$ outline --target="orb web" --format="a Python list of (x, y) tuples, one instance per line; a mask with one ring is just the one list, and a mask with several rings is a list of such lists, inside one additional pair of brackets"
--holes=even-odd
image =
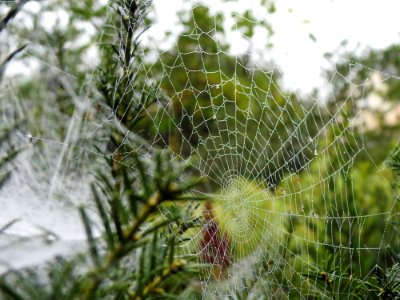
[[(354, 180), (360, 180), (352, 170), (359, 157), (368, 157), (368, 148), (363, 139), (370, 114), (367, 108), (357, 104), (366, 97), (371, 86), (399, 79), (349, 60), (346, 70), (337, 70), (330, 75), (331, 91), (327, 99), (285, 91), (281, 83), (282, 75), (278, 67), (259, 58), (257, 53), (232, 54), (218, 27), (221, 14), (211, 15), (204, 24), (199, 16), (209, 9), (201, 4), (193, 7), (187, 25), (192, 29), (179, 34), (171, 47), (160, 52), (158, 47), (150, 43), (139, 46), (136, 68), (143, 79), (141, 90), (133, 81), (126, 85), (126, 93), (136, 90), (138, 94), (126, 103), (128, 107), (142, 104), (138, 100), (150, 86), (156, 98), (156, 103), (142, 111), (149, 121), (144, 124), (142, 132), (132, 133), (121, 125), (113, 112), (103, 113), (101, 122), (87, 120), (81, 123), (81, 117), (85, 114), (88, 91), (84, 90), (81, 95), (72, 94), (74, 110), (73, 116), (63, 115), (68, 118), (67, 135), (60, 134), (54, 128), (45, 135), (29, 137), (42, 142), (45, 155), (56, 172), (49, 174), (28, 168), (33, 174), (18, 180), (27, 182), (41, 173), (50, 188), (37, 186), (41, 194), (54, 195), (57, 188), (60, 194), (76, 182), (70, 178), (80, 173), (80, 179), (89, 173), (91, 161), (89, 155), (113, 157), (113, 153), (94, 148), (89, 144), (110, 124), (117, 124), (125, 136), (124, 143), (132, 148), (126, 156), (137, 154), (148, 160), (156, 149), (165, 149), (171, 153), (173, 161), (190, 165), (192, 174), (202, 179), (201, 184), (193, 188), (193, 192), (205, 195), (208, 199), (198, 209), (194, 218), (201, 216), (203, 223), (199, 230), (191, 232), (182, 242), (182, 256), (190, 255), (205, 265), (201, 275), (203, 298), (208, 299), (247, 295), (251, 298), (306, 298), (310, 295), (330, 299), (333, 291), (341, 295), (340, 285), (330, 283), (345, 281), (353, 274), (367, 274), (372, 269), (365, 269), (364, 257), (378, 258), (381, 252), (386, 218), (392, 211), (394, 203), (385, 203), (382, 207), (366, 210), (360, 202), (362, 192), (356, 189)], [(319, 275), (329, 256), (337, 262), (338, 269), (331, 269), (328, 277), (322, 279)], [(354, 70), (362, 70), (375, 80), (353, 80)], [(382, 230), (373, 233), (374, 239), (365, 237), (376, 223), (382, 224)], [(251, 39), (238, 28), (233, 28), (245, 42), (251, 45)], [(123, 65), (114, 88), (124, 82)], [(119, 27), (104, 28), (103, 35), (110, 34)], [(68, 74), (55, 72), (60, 76), (65, 76), (65, 86), (69, 81)], [(335, 88), (347, 86), (342, 94), (338, 94)], [(65, 162), (69, 169), (57, 170)], [(90, 73), (85, 80), (89, 83), (93, 80)], [(242, 20), (255, 21), (240, 14)], [(148, 60), (149, 53), (156, 57)]]
[[(368, 211), (355, 201), (361, 200), (360, 191), (355, 191), (352, 167), (359, 157), (369, 156), (363, 138), (368, 118), (358, 102), (368, 95), (368, 89), (395, 77), (348, 60), (346, 72), (337, 70), (330, 75), (331, 92), (327, 99), (307, 96), (281, 90), (279, 82), (281, 75), (278, 67), (254, 60), (253, 54), (232, 55), (219, 39), (215, 16), (213, 26), (198, 25), (195, 6), (193, 13), (193, 31), (183, 33), (172, 48), (159, 56), (157, 63), (163, 70), (160, 87), (160, 97), (169, 99), (160, 113), (168, 116), (169, 135), (159, 131), (155, 141), (165, 143), (178, 160), (190, 158), (194, 172), (204, 179), (204, 184), (194, 190), (209, 196), (209, 202), (202, 211), (205, 221), (202, 230), (190, 236), (192, 245), (184, 249), (204, 263), (211, 264), (202, 275), (204, 299), (243, 295), (281, 299), (289, 297), (305, 298), (311, 295), (330, 299), (333, 293), (345, 296), (340, 287), (354, 274), (366, 274), (372, 271), (362, 262), (365, 255), (379, 257), (385, 230), (380, 231), (378, 241), (365, 240), (365, 234), (377, 220), (382, 219), (382, 228), (395, 203), (390, 202), (380, 209)], [(352, 73), (363, 68), (375, 81), (352, 79)], [(325, 278), (321, 278), (322, 271), (329, 263), (335, 261), (336, 265)], [(343, 96), (333, 89), (342, 85), (349, 87)], [(156, 125), (161, 120), (153, 117)]]

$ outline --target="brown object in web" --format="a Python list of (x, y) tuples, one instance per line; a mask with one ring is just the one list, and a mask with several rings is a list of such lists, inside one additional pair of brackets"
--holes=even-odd
[(213, 273), (216, 279), (221, 279), (222, 275), (222, 271), (230, 265), (230, 248), (228, 236), (224, 233), (221, 232), (220, 227), (218, 223), (215, 219), (212, 210), (212, 202), (206, 202), (205, 209), (203, 213), (206, 220), (206, 222), (202, 230), (202, 239), (200, 242), (200, 253), (202, 261), (209, 264), (213, 265)]

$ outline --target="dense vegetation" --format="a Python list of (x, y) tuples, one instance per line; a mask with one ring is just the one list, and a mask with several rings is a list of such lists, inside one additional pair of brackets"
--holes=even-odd
[[(354, 126), (360, 104), (366, 97), (377, 93), (394, 107), (400, 95), (396, 78), (372, 70), (365, 65), (396, 75), (400, 67), (394, 46), (380, 52), (372, 50), (360, 57), (350, 55), (352, 63), (340, 61), (325, 74), (332, 84), (333, 97), (324, 104), (283, 91), (278, 74), (270, 71), (272, 64), (256, 64), (250, 54), (231, 55), (222, 16), (201, 5), (194, 5), (190, 11), (181, 13), (182, 31), (169, 49), (154, 49), (139, 42), (152, 21), (148, 15), (151, 1), (115, 0), (103, 5), (99, 1), (89, 0), (80, 2), (40, 3), (39, 12), (22, 11), (26, 1), (0, 3), (4, 16), (0, 28), (16, 46), (8, 52), (0, 66), (2, 76), (8, 63), (19, 55), (44, 61), (32, 76), (19, 80), (1, 95), (3, 121), (0, 134), (0, 189), (13, 175), (13, 164), (29, 147), (33, 168), (43, 170), (62, 165), (59, 177), (74, 177), (72, 189), (88, 184), (87, 201), (78, 208), (87, 237), (87, 246), (77, 254), (57, 258), (43, 266), (6, 272), (0, 279), (0, 296), (6, 299), (232, 299), (301, 299), (379, 299), (400, 299), (400, 233), (397, 204), (400, 181), (400, 147), (396, 147), (400, 124), (386, 123), (385, 112), (371, 110), (378, 123), (373, 129)], [(256, 29), (262, 27), (272, 34), (270, 25), (257, 19), (248, 11), (236, 18), (236, 25), (249, 40)], [(49, 29), (39, 20), (45, 12), (67, 11), (69, 17), (64, 27), (57, 23)], [(62, 141), (68, 148), (56, 163), (50, 160), (61, 151), (48, 141)], [(85, 56), (92, 46), (99, 51), (95, 66), (86, 63)], [(373, 82), (365, 84), (371, 73), (377, 73), (386, 87), (378, 89)], [(30, 15), (32, 26), (11, 22), (19, 14)], [(16, 94), (24, 102), (11, 106), (7, 101)], [(17, 138), (15, 132), (30, 132), (27, 142)], [(63, 201), (65, 189), (53, 193), (55, 201)], [(268, 1), (262, 1), (269, 13), (274, 13), (275, 7)], [(0, 234), (4, 234), (13, 223), (0, 224)], [(90, 24), (96, 33), (90, 35), (83, 29)], [(53, 181), (41, 178), (48, 186), (53, 191)], [(227, 185), (224, 180), (231, 176), (236, 179)], [(32, 142), (33, 137), (47, 137)]]

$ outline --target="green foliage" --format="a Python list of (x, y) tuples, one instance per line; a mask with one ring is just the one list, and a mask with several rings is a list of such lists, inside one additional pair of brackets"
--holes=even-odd
[[(131, 169), (124, 164), (120, 165), (121, 176), (113, 179), (123, 181), (123, 194), (120, 194), (121, 188), (116, 181), (109, 190), (110, 182), (106, 178), (99, 181), (107, 196), (102, 200), (94, 187), (93, 191), (97, 208), (105, 230), (105, 239), (107, 246), (102, 248), (105, 253), (100, 257), (98, 244), (91, 231), (90, 221), (83, 208), (80, 208), (88, 236), (89, 247), (94, 267), (87, 275), (84, 286), (84, 299), (90, 299), (102, 294), (103, 289), (112, 294), (119, 295), (129, 295), (129, 298), (144, 297), (156, 293), (163, 293), (162, 287), (167, 286), (171, 276), (188, 276), (196, 271), (196, 266), (192, 264), (183, 257), (178, 259), (174, 255), (178, 246), (177, 240), (181, 240), (180, 236), (187, 230), (186, 225), (191, 215), (185, 215), (185, 211), (177, 209), (175, 205), (165, 207), (162, 203), (178, 200), (185, 199), (186, 188), (175, 184), (173, 176), (169, 171), (171, 166), (166, 165), (167, 159), (159, 154), (154, 160), (158, 162), (153, 175), (144, 175), (142, 161), (137, 159), (138, 173), (142, 190), (134, 189), (136, 176), (128, 177), (127, 172), (132, 173)], [(134, 261), (130, 263), (124, 260), (128, 255), (133, 256)], [(112, 281), (111, 285), (101, 286), (108, 281)], [(172, 286), (168, 291), (172, 292), (176, 287)]]
[[(98, 170), (96, 183), (92, 185), (92, 194), (99, 218), (104, 228), (104, 235), (98, 236), (94, 230), (93, 214), (84, 207), (80, 208), (81, 217), (88, 237), (88, 255), (69, 258), (50, 267), (49, 276), (41, 276), (40, 272), (33, 271), (23, 274), (11, 272), (1, 279), (0, 288), (2, 295), (11, 299), (97, 299), (101, 298), (142, 299), (183, 293), (191, 293), (188, 282), (180, 283), (182, 276), (186, 278), (193, 276), (198, 272), (198, 265), (193, 262), (193, 257), (187, 257), (179, 251), (180, 244), (186, 231), (197, 224), (193, 222), (190, 209), (179, 208), (175, 201), (201, 199), (201, 197), (188, 194), (194, 183), (187, 179), (183, 185), (177, 179), (185, 173), (181, 166), (173, 164), (167, 154), (153, 149), (152, 157), (146, 161), (134, 152), (144, 146), (135, 139), (124, 138), (119, 126), (111, 125), (104, 134), (108, 135), (107, 153), (104, 163), (98, 161), (99, 165), (105, 167)], [(141, 14), (135, 9), (146, 9), (144, 5), (132, 6), (135, 2), (128, 1), (115, 4), (123, 25), (129, 44), (124, 45), (124, 55), (120, 57), (128, 80), (117, 87), (118, 93), (112, 98), (105, 88), (118, 79), (111, 77), (100, 77), (99, 88), (104, 97), (102, 105), (113, 112), (119, 124), (136, 132), (136, 122), (122, 116), (122, 109), (127, 109), (125, 95), (130, 98), (138, 89), (142, 90), (144, 99), (151, 99), (151, 94), (132, 82), (139, 81), (134, 58), (137, 39), (133, 37), (140, 24), (134, 20)], [(108, 74), (118, 74), (117, 69), (120, 65), (104, 60), (100, 67), (102, 72)], [(132, 107), (129, 116), (139, 115), (143, 108), (148, 108), (148, 103), (132, 100), (136, 105)], [(123, 153), (132, 153), (128, 157)], [(120, 36), (121, 41), (126, 38)]]
[[(392, 149), (397, 145), (400, 126), (397, 121), (388, 123), (385, 119), (389, 114), (394, 112), (397, 108), (400, 91), (398, 83), (400, 63), (398, 56), (399, 46), (398, 44), (391, 45), (384, 49), (380, 50), (370, 48), (360, 53), (358, 53), (347, 48), (347, 43), (345, 40), (335, 53), (327, 53), (325, 56), (332, 66), (334, 63), (336, 67), (325, 70), (324, 76), (332, 87), (333, 95), (333, 100), (329, 101), (328, 105), (331, 109), (351, 98), (351, 102), (347, 101), (348, 105), (347, 113), (350, 117), (354, 116), (360, 112), (360, 107), (367, 106), (364, 110), (372, 115), (377, 125), (374, 129), (369, 129), (367, 124), (362, 124), (362, 128), (364, 139), (368, 142), (364, 145), (377, 164), (384, 163), (389, 151), (387, 149)], [(381, 102), (378, 108), (370, 108), (366, 102), (370, 98), (378, 98)], [(363, 157), (367, 162), (371, 157)]]
[(400, 143), (391, 153), (386, 163), (387, 163), (388, 166), (392, 168), (398, 177), (399, 179), (400, 177)]
[(400, 268), (398, 264), (396, 264), (385, 273), (380, 266), (376, 266), (376, 269), (374, 278), (377, 284), (374, 288), (378, 291), (378, 296), (382, 299), (400, 299)]
[[(87, 158), (94, 166), (89, 205), (78, 207), (87, 237), (87, 247), (80, 254), (65, 258), (58, 258), (44, 268), (11, 271), (0, 278), (0, 295), (9, 299), (188, 299), (228, 297), (232, 299), (273, 298), (344, 299), (399, 299), (400, 226), (397, 200), (393, 203), (392, 187), (382, 181), (393, 182), (397, 190), (400, 176), (400, 147), (395, 148), (387, 162), (397, 177), (385, 168), (379, 169), (359, 150), (366, 145), (374, 144), (371, 153), (381, 163), (393, 142), (393, 128), (382, 128), (382, 141), (370, 139), (378, 134), (366, 132), (367, 144), (348, 121), (356, 115), (355, 107), (346, 101), (352, 93), (350, 86), (334, 80), (337, 102), (328, 102), (327, 111), (310, 101), (283, 92), (278, 74), (267, 72), (268, 66), (257, 66), (247, 54), (237, 58), (230, 54), (230, 44), (226, 42), (222, 14), (213, 15), (204, 5), (195, 5), (187, 18), (181, 19), (184, 29), (173, 47), (160, 53), (156, 63), (147, 60), (148, 50), (138, 42), (150, 24), (147, 15), (151, 1), (112, 0), (107, 7), (91, 0), (79, 2), (62, 2), (61, 7), (71, 13), (66, 26), (45, 27), (40, 23), (40, 13), (33, 18), (33, 28), (39, 33), (31, 38), (37, 46), (29, 52), (45, 59), (49, 49), (53, 55), (40, 68), (41, 75), (18, 85), (21, 97), (33, 100), (22, 106), (35, 135), (42, 133), (52, 124), (49, 135), (52, 139), (68, 137), (68, 124), (92, 128), (91, 140), (72, 140), (75, 145), (85, 142), (85, 148), (96, 154)], [(205, 239), (205, 228), (211, 223), (223, 234), (213, 242), (229, 241), (222, 253), (210, 253), (215, 256), (232, 254), (231, 261), (220, 266), (206, 264), (222, 259), (214, 256), (203, 264), (199, 263), (199, 239)], [(0, 171), (0, 188), (9, 176), (6, 166), (18, 153), (11, 142), (13, 128), (6, 128), (0, 135)], [(234, 15), (235, 25), (248, 39), (253, 37), (257, 26), (263, 26), (272, 34), (269, 24), (258, 21), (249, 10), (242, 15)], [(85, 52), (95, 44), (99, 45), (100, 60), (92, 79), (86, 75), (93, 67), (84, 63)], [(96, 43), (97, 35), (77, 47), (70, 46), (85, 34), (78, 22), (96, 26), (103, 33)], [(212, 171), (224, 168), (223, 155), (235, 151), (238, 157), (229, 168), (239, 172), (213, 178)], [(366, 69), (344, 64), (337, 67), (344, 76), (356, 75), (356, 81), (366, 81)], [(390, 65), (398, 66), (392, 51), (368, 56), (366, 60), (390, 59)], [(210, 163), (204, 168), (211, 177), (200, 182), (198, 172), (192, 167), (199, 161)], [(214, 205), (211, 217), (197, 201), (205, 199)], [(396, 99), (398, 88), (390, 83), (386, 97)], [(44, 3), (40, 12), (57, 10), (58, 4)], [(23, 50), (22, 46), (8, 55), (1, 68)], [(20, 24), (21, 41), (28, 37), (29, 31)], [(89, 99), (86, 106), (80, 106), (82, 91)], [(262, 1), (272, 14), (276, 8), (268, 1)], [(193, 186), (215, 195), (193, 193)], [(14, 220), (0, 227), (0, 234), (13, 224)], [(211, 291), (202, 289), (201, 282), (205, 278)], [(224, 179), (234, 177), (238, 181), (227, 183)], [(384, 64), (375, 68), (391, 69)], [(268, 141), (268, 146), (254, 141)], [(367, 92), (373, 92), (373, 86), (368, 86)], [(326, 129), (326, 135), (321, 136), (321, 129)]]
[[(114, 180), (124, 181), (124, 193), (120, 195), (120, 187), (115, 184), (101, 194), (93, 187), (94, 198), (99, 215), (105, 229), (104, 237), (96, 237), (93, 232), (94, 225), (85, 208), (80, 209), (88, 238), (89, 254), (93, 262), (78, 257), (70, 259), (52, 267), (47, 281), (44, 286), (40, 275), (20, 276), (14, 273), (8, 274), (7, 279), (3, 278), (0, 287), (2, 293), (12, 299), (53, 299), (59, 295), (66, 299), (97, 299), (105, 297), (115, 297), (123, 299), (140, 299), (162, 294), (166, 291), (170, 294), (180, 293), (187, 288), (187, 282), (178, 284), (180, 280), (173, 281), (172, 278), (186, 278), (196, 275), (199, 266), (189, 257), (177, 253), (182, 236), (192, 225), (190, 211), (179, 209), (172, 202), (186, 199), (187, 187), (176, 184), (165, 156), (159, 153), (154, 161), (158, 161), (154, 174), (144, 176), (140, 184), (143, 188), (140, 193), (135, 187), (134, 176), (126, 179), (124, 174)], [(102, 187), (109, 186), (109, 180), (105, 179), (97, 181)], [(121, 164), (121, 175), (131, 169)], [(137, 163), (138, 173), (143, 166), (139, 159)], [(83, 270), (77, 270), (77, 265), (83, 264)]]
[[(314, 155), (314, 146), (309, 142), (317, 133), (326, 116), (321, 115), (313, 104), (305, 99), (299, 99), (294, 95), (287, 95), (280, 89), (278, 72), (267, 72), (268, 66), (256, 66), (247, 55), (236, 57), (229, 53), (229, 44), (223, 39), (224, 31), (222, 22), (218, 15), (212, 15), (206, 6), (194, 6), (191, 19), (183, 21), (185, 31), (179, 36), (175, 46), (161, 54), (158, 63), (151, 70), (161, 78), (160, 87), (171, 101), (171, 117), (162, 119), (154, 118), (155, 129), (160, 136), (165, 136), (170, 131), (168, 145), (173, 152), (186, 157), (192, 153), (195, 148), (200, 160), (208, 161), (207, 154), (211, 151), (217, 157), (240, 146), (234, 154), (239, 166), (255, 165), (252, 171), (242, 167), (239, 176), (257, 180), (256, 176), (262, 176), (272, 188), (276, 186), (286, 174), (299, 171)], [(208, 174), (224, 167), (224, 161), (217, 158), (210, 163)], [(267, 141), (267, 145), (255, 143), (259, 139)], [(287, 141), (283, 150), (278, 151), (283, 141)], [(264, 169), (264, 174), (257, 174), (257, 169)], [(222, 178), (212, 178), (213, 183)], [(262, 158), (255, 153), (264, 153)], [(263, 157), (272, 158), (267, 160)]]

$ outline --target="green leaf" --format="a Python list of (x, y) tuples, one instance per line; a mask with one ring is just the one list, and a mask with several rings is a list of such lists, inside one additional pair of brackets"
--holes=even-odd
[(0, 279), (0, 289), (1, 293), (10, 299), (17, 300), (25, 300), (26, 298), (22, 296), (17, 292), (15, 288), (10, 285), (1, 278)]
[(111, 228), (108, 216), (100, 198), (93, 184), (92, 183), (91, 188), (92, 192), (96, 205), (98, 211), (101, 219), (103, 223), (105, 230), (107, 242), (110, 249), (114, 249), (114, 237)]
[(89, 218), (88, 217), (84, 208), (80, 206), (79, 210), (81, 215), (82, 221), (83, 221), (87, 237), (89, 246), (89, 248), (93, 261), (94, 262), (96, 266), (100, 267), (100, 258), (97, 249), (96, 242), (93, 235), (92, 229)]

